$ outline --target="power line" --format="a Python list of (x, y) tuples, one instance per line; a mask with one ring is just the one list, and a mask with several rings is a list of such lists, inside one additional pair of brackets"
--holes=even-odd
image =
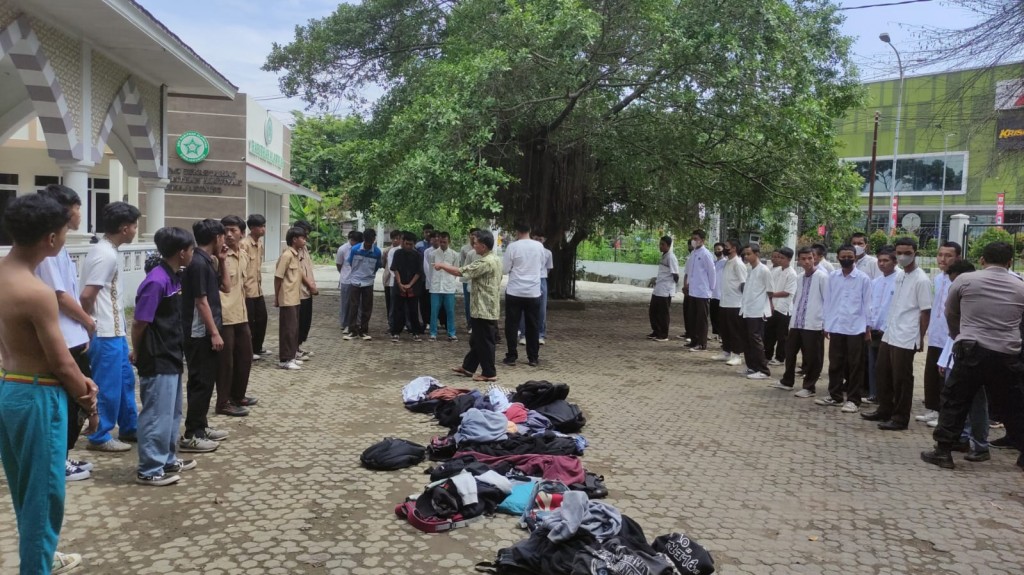
[(903, 0), (892, 2), (875, 4), (845, 7), (841, 7), (836, 10), (840, 11), (844, 11), (866, 9), (871, 8), (886, 7), (919, 3), (933, 1), (931, 0)]

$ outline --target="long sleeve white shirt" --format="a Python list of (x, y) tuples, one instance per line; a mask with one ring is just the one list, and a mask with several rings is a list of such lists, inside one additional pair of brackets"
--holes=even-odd
[(869, 315), (869, 327), (874, 330), (882, 331), (884, 329), (886, 318), (895, 288), (895, 280), (897, 276), (895, 271), (888, 276), (882, 275), (872, 281), (872, 298), (871, 307)]
[(746, 280), (747, 276), (747, 269), (739, 256), (734, 256), (729, 259), (725, 266), (723, 274), (723, 282), (720, 306), (726, 308), (741, 308), (742, 296), (741, 287)]
[(931, 347), (940, 347), (944, 346), (949, 335), (948, 326), (945, 317), (945, 305), (950, 285), (951, 285), (948, 274), (942, 273), (933, 278), (933, 301), (931, 311), (931, 316), (928, 329), (928, 339), (927, 344)]
[(793, 299), (796, 290), (797, 278), (796, 271), (790, 266), (778, 266), (771, 269), (772, 281), (772, 292), (784, 292), (790, 295), (783, 297), (772, 297), (772, 304), (775, 312), (778, 312), (784, 315), (791, 315)]
[(745, 318), (768, 318), (772, 315), (770, 300), (768, 293), (772, 288), (772, 280), (771, 273), (765, 265), (760, 263), (749, 270), (743, 289), (741, 304), (741, 316)]
[(793, 312), (790, 325), (791, 329), (800, 329), (816, 331), (822, 330), (824, 324), (823, 320), (824, 300), (826, 293), (829, 279), (827, 274), (818, 268), (809, 276), (801, 269), (802, 273), (798, 274), (796, 291), (794, 299)]
[(704, 245), (690, 253), (685, 264), (684, 271), (690, 297), (705, 299), (710, 299), (714, 291), (716, 279), (714, 256)]
[(824, 331), (844, 335), (860, 335), (867, 331), (868, 317), (871, 306), (871, 282), (867, 275), (854, 268), (849, 275), (845, 275), (841, 269), (833, 272), (829, 277), (825, 300), (824, 323)]

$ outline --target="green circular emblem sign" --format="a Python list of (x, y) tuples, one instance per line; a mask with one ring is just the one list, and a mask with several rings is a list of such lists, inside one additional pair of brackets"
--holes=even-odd
[(195, 164), (202, 162), (208, 156), (210, 148), (208, 140), (201, 133), (189, 130), (179, 136), (176, 143), (176, 150), (179, 157), (184, 161), (188, 163)]
[(271, 116), (268, 114), (265, 124), (264, 129), (264, 133), (265, 145), (269, 147), (271, 145), (273, 138), (273, 124)]

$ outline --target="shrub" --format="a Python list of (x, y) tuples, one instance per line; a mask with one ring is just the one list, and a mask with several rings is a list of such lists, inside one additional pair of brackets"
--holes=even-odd
[(888, 244), (888, 237), (883, 230), (876, 230), (871, 233), (868, 239), (871, 253), (877, 254), (879, 250)]
[(1010, 233), (999, 227), (990, 227), (976, 238), (969, 240), (968, 255), (969, 259), (975, 262), (979, 259), (985, 246), (993, 242), (1001, 241), (1013, 245), (1014, 238)]

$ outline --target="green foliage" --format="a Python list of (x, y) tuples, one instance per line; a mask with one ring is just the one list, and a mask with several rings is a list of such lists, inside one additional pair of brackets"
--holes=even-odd
[(970, 260), (977, 262), (980, 257), (985, 246), (993, 242), (1005, 242), (1014, 246), (1014, 237), (1008, 232), (1000, 227), (989, 227), (976, 238), (969, 241), (968, 256)]
[(871, 233), (868, 239), (871, 253), (877, 254), (879, 250), (888, 244), (888, 236), (883, 230), (876, 230)]
[[(660, 237), (665, 234), (660, 230), (634, 230), (627, 235), (599, 236), (590, 238), (579, 245), (577, 249), (577, 258), (581, 260), (631, 263), (657, 265), (661, 259), (661, 253), (659, 247)], [(677, 237), (673, 244), (673, 250), (681, 264), (685, 262), (688, 252), (686, 238)], [(621, 243), (619, 248), (614, 247), (617, 240)]]
[(311, 254), (328, 256), (332, 255), (342, 241), (340, 222), (324, 215), (326, 210), (321, 203), (309, 198), (293, 195), (289, 199), (290, 217), (289, 225), (298, 220), (304, 220), (310, 223), (313, 229), (309, 234), (307, 247)]

